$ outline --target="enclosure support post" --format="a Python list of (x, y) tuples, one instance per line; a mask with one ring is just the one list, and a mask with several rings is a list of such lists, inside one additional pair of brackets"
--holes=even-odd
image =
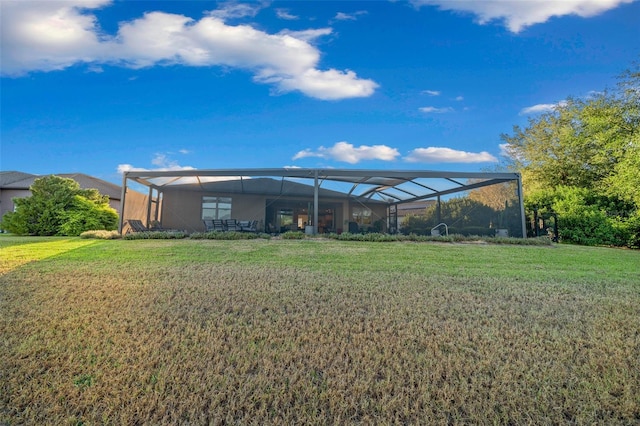
[(518, 174), (517, 182), (518, 184), (518, 197), (520, 205), (520, 212), (522, 232), (522, 238), (527, 238), (526, 231), (526, 222), (524, 204), (524, 198), (522, 184), (522, 178), (521, 174)]
[(439, 194), (437, 197), (437, 223), (441, 223), (442, 222), (441, 215), (441, 199)]
[(150, 227), (151, 221), (151, 206), (153, 198), (153, 187), (150, 186), (149, 188), (147, 204), (147, 208), (146, 225), (148, 227)]
[(155, 212), (155, 220), (160, 222), (159, 211), (161, 200), (161, 198), (163, 194), (164, 193), (159, 190), (156, 190)]
[(127, 183), (127, 179), (126, 172), (123, 172), (123, 181), (121, 194), (120, 213), (119, 223), (118, 230), (119, 234), (122, 234), (125, 209), (126, 187)]
[(319, 198), (318, 171), (316, 168), (314, 175), (314, 195), (313, 218), (313, 233), (315, 236), (318, 232), (318, 208)]

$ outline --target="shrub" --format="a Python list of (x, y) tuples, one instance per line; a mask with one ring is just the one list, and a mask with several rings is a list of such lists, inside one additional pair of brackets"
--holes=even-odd
[(111, 231), (107, 230), (90, 230), (82, 233), (80, 235), (81, 238), (90, 239), (104, 239), (106, 240), (123, 238), (116, 229)]
[(562, 242), (573, 243), (585, 245), (605, 245), (638, 247), (640, 239), (640, 212), (632, 205), (616, 198), (602, 195), (591, 189), (563, 186), (548, 190), (540, 190), (527, 197), (527, 206), (529, 210), (537, 209), (541, 213), (556, 212), (558, 219), (559, 237)]
[(108, 205), (108, 197), (102, 195), (95, 189), (81, 189), (78, 183), (74, 180), (55, 176), (48, 176), (35, 180), (30, 188), (32, 196), (24, 198), (14, 198), (16, 211), (5, 214), (0, 223), (0, 228), (19, 235), (31, 235), (46, 236), (59, 235), (76, 236), (87, 230), (96, 229), (104, 229), (111, 230), (116, 228), (118, 217), (117, 212)]
[(151, 239), (182, 239), (188, 236), (185, 232), (179, 231), (150, 231), (148, 232), (140, 232), (127, 234), (123, 236), (123, 239), (128, 240)]
[(88, 230), (99, 229), (113, 230), (117, 229), (118, 215), (115, 210), (108, 205), (101, 204), (97, 204), (79, 195), (75, 195), (68, 210), (61, 214), (61, 225), (58, 234), (72, 236), (79, 235), (83, 232)]
[(199, 232), (193, 233), (188, 237), (191, 239), (200, 239), (223, 240), (239, 240), (260, 239), (258, 238), (266, 239), (270, 239), (271, 235), (263, 233), (241, 232), (232, 231), (228, 232), (210, 231), (208, 232)]

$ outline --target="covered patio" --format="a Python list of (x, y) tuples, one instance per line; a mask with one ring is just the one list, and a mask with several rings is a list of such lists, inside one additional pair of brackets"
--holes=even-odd
[[(513, 184), (522, 228), (513, 233), (526, 236), (525, 220), (521, 176), (515, 173), (457, 172), (418, 170), (400, 170), (267, 168), (262, 169), (212, 169), (168, 171), (127, 171), (123, 173), (120, 222), (120, 233), (132, 214), (128, 206), (128, 195), (135, 189), (148, 194), (142, 216), (134, 218), (146, 220), (147, 224), (165, 219), (172, 222), (165, 226), (193, 229), (195, 221), (202, 221), (201, 205), (195, 206), (195, 200), (207, 195), (223, 194), (230, 197), (235, 197), (234, 210), (243, 210), (267, 222), (264, 205), (277, 201), (291, 203), (296, 200), (307, 205), (308, 229), (310, 233), (318, 234), (319, 220), (327, 206), (335, 206), (334, 221), (347, 223), (351, 215), (349, 206), (385, 207), (386, 232), (395, 233), (398, 228), (397, 217), (398, 205), (433, 200), (439, 207), (441, 200), (484, 187), (508, 183)], [(181, 221), (180, 216), (191, 219)]]

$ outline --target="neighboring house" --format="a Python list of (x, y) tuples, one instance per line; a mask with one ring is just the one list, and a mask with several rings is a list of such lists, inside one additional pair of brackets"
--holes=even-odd
[[(7, 212), (14, 211), (13, 198), (23, 198), (31, 196), (30, 188), (36, 179), (46, 177), (17, 171), (0, 171), (0, 218)], [(120, 186), (111, 183), (85, 174), (77, 173), (54, 174), (60, 177), (73, 179), (84, 189), (97, 189), (101, 194), (109, 196), (109, 203), (112, 208), (119, 212), (120, 208), (122, 191)]]
[(425, 200), (419, 201), (410, 202), (398, 205), (397, 212), (397, 218), (399, 229), (402, 229), (402, 224), (404, 220), (407, 216), (422, 216), (426, 214), (426, 209), (437, 204), (437, 200)]

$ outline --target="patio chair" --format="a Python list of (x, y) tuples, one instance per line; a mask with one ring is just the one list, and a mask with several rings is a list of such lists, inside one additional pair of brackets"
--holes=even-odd
[(150, 230), (146, 227), (145, 227), (141, 220), (133, 219), (128, 219), (127, 222), (129, 226), (127, 233), (136, 232), (147, 232)]
[(211, 230), (218, 232), (222, 232), (226, 231), (226, 227), (224, 221), (220, 219), (213, 219), (212, 221), (213, 225), (213, 229)]
[(151, 221), (149, 228), (149, 231), (171, 231), (168, 229), (163, 228), (160, 222), (156, 220), (152, 221)]
[(242, 230), (236, 219), (228, 219), (226, 220), (225, 221), (225, 226), (227, 231), (240, 231)]
[(242, 232), (257, 232), (257, 223), (256, 219), (251, 221), (241, 221), (239, 222), (240, 228)]
[(205, 224), (206, 232), (212, 232), (210, 231), (218, 232), (222, 232), (226, 230), (224, 225), (224, 221), (215, 219), (204, 219), (203, 222)]

